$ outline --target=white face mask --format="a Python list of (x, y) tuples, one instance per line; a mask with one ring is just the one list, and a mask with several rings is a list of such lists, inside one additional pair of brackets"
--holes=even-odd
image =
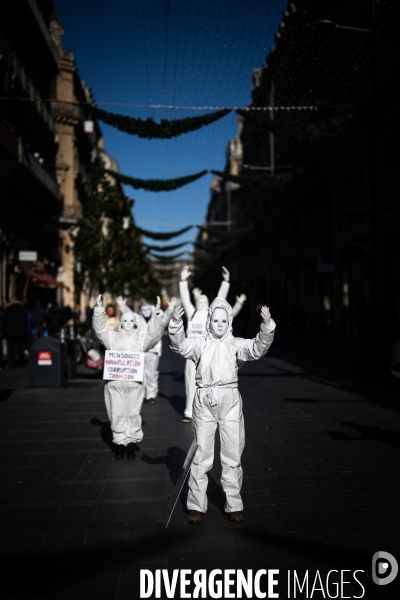
[(222, 338), (226, 333), (228, 329), (229, 325), (229, 321), (227, 313), (224, 309), (220, 308), (216, 308), (213, 312), (211, 317), (210, 326), (213, 335), (217, 338)]
[(123, 330), (128, 332), (133, 330), (136, 326), (136, 319), (134, 313), (130, 312), (127, 312), (122, 315), (121, 322), (121, 326)]
[(203, 295), (201, 295), (197, 298), (196, 303), (196, 310), (208, 310), (209, 304), (207, 296)]
[(143, 305), (141, 308), (141, 312), (142, 316), (146, 318), (150, 318), (152, 314), (152, 310), (151, 306), (147, 305)]

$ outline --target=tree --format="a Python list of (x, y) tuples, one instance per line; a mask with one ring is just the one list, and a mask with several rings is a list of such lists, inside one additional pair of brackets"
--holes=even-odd
[(76, 272), (76, 285), (79, 291), (87, 274), (92, 286), (102, 292), (107, 292), (117, 295), (122, 293), (128, 287), (130, 294), (137, 294), (147, 297), (155, 297), (159, 290), (159, 284), (154, 274), (151, 263), (142, 247), (140, 231), (134, 225), (131, 212), (134, 201), (125, 197), (120, 186), (114, 183), (112, 179), (103, 174), (95, 173), (86, 187), (86, 201), (83, 206), (83, 216), (78, 222), (78, 231), (73, 237), (75, 258), (81, 265), (80, 273)]

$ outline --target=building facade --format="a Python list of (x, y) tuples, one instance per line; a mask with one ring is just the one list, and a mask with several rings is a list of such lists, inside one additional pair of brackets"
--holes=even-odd
[[(244, 185), (230, 197), (224, 190), (225, 182), (219, 182), (219, 195), (212, 194), (209, 213), (209, 221), (227, 221), (229, 202), (233, 229), (251, 225), (254, 229), (250, 236), (227, 253), (224, 259), (230, 266), (233, 287), (240, 285), (247, 294), (251, 308), (262, 302), (270, 305), (284, 327), (291, 327), (301, 314), (309, 333), (348, 338), (369, 350), (364, 354), (368, 363), (383, 359), (388, 365), (392, 343), (400, 334), (400, 256), (397, 242), (400, 229), (399, 179), (397, 166), (400, 156), (398, 125), (394, 117), (398, 100), (395, 93), (400, 47), (394, 24), (399, 17), (396, 5), (388, 3), (334, 2), (301, 0), (289, 3), (263, 68), (254, 71), (251, 108), (263, 109), (252, 114), (264, 115), (264, 124), (245, 118), (240, 136), (242, 148), (240, 175), (271, 177), (275, 184), (263, 189)], [(276, 130), (265, 121), (274, 118)], [(232, 172), (229, 159), (225, 172)]]

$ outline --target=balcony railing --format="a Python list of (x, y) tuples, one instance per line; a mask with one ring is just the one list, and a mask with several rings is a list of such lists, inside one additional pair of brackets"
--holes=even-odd
[(19, 160), (19, 138), (17, 133), (9, 126), (4, 121), (0, 121), (0, 143), (8, 152), (12, 156), (17, 160)]
[(56, 48), (54, 45), (47, 27), (39, 10), (35, 1), (36, 0), (28, 0), (28, 4), (30, 7), (33, 13), (51, 54), (58, 68), (59, 66), (59, 56)]
[(22, 64), (17, 58), (14, 52), (11, 52), (9, 56), (9, 65), (12, 75), (18, 82), (32, 102), (48, 127), (53, 134), (55, 133), (55, 125), (51, 114), (45, 102), (42, 100), (40, 95)]
[(48, 190), (57, 200), (61, 201), (61, 195), (58, 184), (54, 178), (49, 175), (42, 165), (24, 148), (23, 144), (20, 143), (19, 153), (19, 157), (20, 163), (26, 167)]

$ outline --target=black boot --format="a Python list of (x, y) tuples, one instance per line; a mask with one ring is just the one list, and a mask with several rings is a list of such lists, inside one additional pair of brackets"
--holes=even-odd
[(122, 459), (124, 456), (125, 450), (125, 446), (123, 445), (117, 445), (115, 453), (115, 459)]
[(134, 459), (135, 457), (135, 446), (132, 442), (127, 445), (127, 458), (130, 459)]

